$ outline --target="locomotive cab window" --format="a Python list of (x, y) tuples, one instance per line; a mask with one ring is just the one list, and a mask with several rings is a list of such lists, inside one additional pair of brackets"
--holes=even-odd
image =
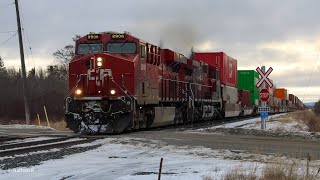
[(146, 56), (146, 46), (144, 45), (140, 45), (140, 57), (143, 58)]
[(101, 52), (103, 52), (103, 44), (99, 43), (93, 43), (87, 44), (89, 43), (82, 43), (84, 44), (79, 44), (77, 47), (77, 54), (82, 55), (87, 54), (91, 54)]
[(135, 53), (136, 51), (136, 44), (134, 43), (128, 43), (124, 42), (126, 43), (108, 43), (107, 46), (107, 50), (109, 53), (130, 54)]

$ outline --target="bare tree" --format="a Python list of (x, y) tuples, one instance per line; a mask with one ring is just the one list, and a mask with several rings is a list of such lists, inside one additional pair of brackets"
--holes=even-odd
[[(68, 64), (75, 55), (75, 46), (71, 44), (67, 45), (62, 49), (58, 50), (57, 51), (53, 53), (53, 56), (59, 60), (60, 60), (67, 68)], [(74, 42), (80, 38), (80, 35), (74, 35), (76, 36), (72, 39), (73, 41)]]

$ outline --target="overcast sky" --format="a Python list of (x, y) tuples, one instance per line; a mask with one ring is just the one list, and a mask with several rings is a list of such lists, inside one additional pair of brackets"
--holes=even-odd
[[(88, 1), (82, 0), (20, 0), (25, 37), (26, 60), (27, 68), (49, 65), (56, 62), (52, 55), (55, 50), (62, 48), (66, 45), (72, 43), (72, 37), (77, 34), (84, 35), (90, 32), (115, 31), (120, 32), (127, 31), (140, 38), (155, 44), (159, 44), (160, 38), (163, 43), (163, 47), (172, 49), (188, 55), (192, 46), (199, 51), (223, 51), (238, 60), (238, 69), (253, 69), (264, 64), (267, 68), (272, 66), (274, 70), (270, 76), (278, 87), (285, 87), (292, 93), (297, 95), (306, 102), (315, 101), (320, 98), (320, 61), (316, 63), (320, 47), (320, 18), (319, 13), (320, 1), (316, 0), (303, 1), (299, 0), (284, 0), (280, 1), (274, 0), (192, 0), (127, 0), (117, 1), (95, 0)], [(14, 5), (8, 5), (14, 0), (0, 0), (0, 44), (16, 33), (2, 33), (17, 30)], [(15, 35), (11, 40), (0, 46), (0, 55), (5, 61), (5, 66), (20, 66), (18, 39)], [(314, 72), (310, 80), (310, 87), (306, 89), (313, 68)], [(32, 48), (32, 57), (29, 48), (27, 34)]]

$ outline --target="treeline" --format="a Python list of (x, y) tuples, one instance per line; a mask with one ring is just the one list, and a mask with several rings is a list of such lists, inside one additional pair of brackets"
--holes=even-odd
[[(68, 89), (68, 83), (67, 78), (68, 72), (66, 66), (62, 64), (48, 66), (46, 69), (31, 69), (27, 74), (27, 90), (31, 117), (31, 121), (35, 120), (38, 114), (40, 114), (42, 120), (45, 118), (43, 108), (45, 105), (47, 110), (50, 120), (62, 120), (64, 116), (64, 97), (66, 96)], [(6, 68), (0, 58), (0, 106), (0, 120), (4, 121), (15, 120), (25, 120), (24, 104), (22, 86), (22, 80), (21, 71), (13, 68)]]

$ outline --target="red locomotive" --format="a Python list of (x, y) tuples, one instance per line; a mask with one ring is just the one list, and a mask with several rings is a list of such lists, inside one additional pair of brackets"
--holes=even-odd
[(76, 55), (69, 64), (69, 93), (66, 99), (66, 117), (67, 127), (76, 132), (82, 132), (91, 134), (102, 133), (120, 133), (127, 130), (135, 130), (174, 124), (187, 123), (203, 120), (211, 120), (217, 118), (241, 116), (256, 114), (256, 105), (250, 105), (250, 91), (238, 91), (237, 61), (229, 56), (222, 52), (194, 53), (195, 60), (188, 58), (181, 54), (168, 49), (162, 49), (127, 33), (119, 33), (105, 32), (107, 33), (89, 34), (76, 40)]
[(163, 49), (137, 38), (127, 33), (111, 33), (88, 34), (76, 41), (76, 55), (69, 64), (69, 88), (70, 92), (66, 100), (66, 118), (67, 126), (72, 130), (76, 132), (80, 131), (88, 133), (120, 133), (126, 130), (146, 128), (197, 121), (203, 119), (212, 119), (221, 116), (222, 106), (219, 70), (213, 66), (202, 61), (196, 61), (188, 58), (183, 55), (168, 49)]

